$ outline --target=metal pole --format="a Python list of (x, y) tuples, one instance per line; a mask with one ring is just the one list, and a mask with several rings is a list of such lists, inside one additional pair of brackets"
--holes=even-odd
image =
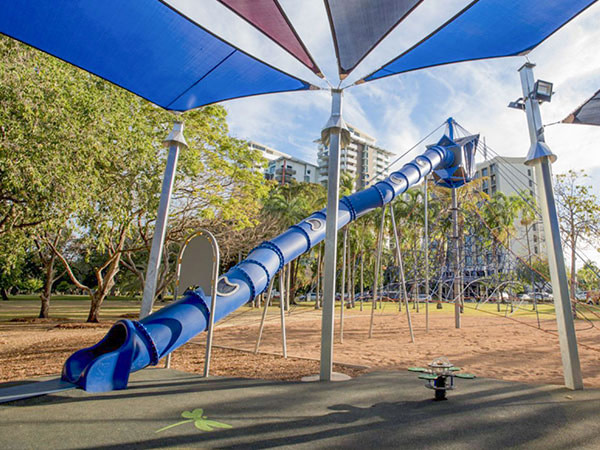
[(267, 299), (264, 303), (264, 308), (262, 316), (256, 343), (254, 353), (256, 354), (258, 353), (261, 340), (268, 309), (269, 303), (271, 301), (272, 291), (273, 286), (275, 277), (273, 277), (270, 282), (267, 295)]
[(424, 246), (425, 268), (425, 280), (426, 310), (426, 332), (429, 332), (429, 297), (430, 293), (429, 278), (429, 245), (428, 222), (428, 177), (426, 176), (424, 180), (424, 215), (425, 213), (424, 222)]
[(205, 234), (211, 243), (213, 250), (213, 266), (211, 282), (211, 305), (209, 317), (209, 323), (208, 327), (206, 348), (204, 374), (204, 378), (209, 376), (209, 371), (212, 348), (214, 333), (214, 321), (216, 309), (217, 288), (219, 275), (218, 275), (220, 260), (220, 256), (218, 244), (214, 236), (210, 233), (205, 231)]
[(360, 310), (362, 313), (363, 309), (364, 288), (364, 278), (363, 274), (364, 268), (364, 252), (361, 252), (360, 261)]
[(332, 377), (333, 363), (334, 314), (336, 283), (336, 261), (338, 217), (341, 135), (343, 123), (342, 116), (342, 90), (332, 88), (332, 111), (330, 120), (326, 126), (329, 133), (328, 178), (327, 205), (325, 248), (324, 294), (323, 299), (321, 349), (320, 374), (320, 381), (330, 381)]
[(453, 262), (454, 288), (453, 292), (455, 308), (455, 326), (458, 330), (461, 328), (460, 305), (460, 277), (458, 276), (459, 266), (459, 248), (458, 225), (458, 211), (456, 189), (451, 189), (452, 195), (452, 211), (453, 233), (453, 238), (454, 242), (453, 249)]
[(169, 151), (163, 181), (161, 195), (155, 228), (151, 246), (151, 250), (148, 264), (140, 313), (139, 317), (142, 319), (150, 314), (153, 306), (158, 274), (161, 262), (163, 246), (165, 238), (171, 197), (175, 178), (177, 162), (180, 148), (188, 148), (183, 133), (183, 122), (175, 121), (171, 132), (164, 142), (169, 147)]
[(315, 309), (319, 309), (320, 308), (321, 294), (321, 274), (322, 252), (320, 246), (318, 250), (317, 265), (317, 275), (316, 288), (315, 305)]
[(287, 345), (286, 338), (285, 315), (285, 303), (284, 299), (285, 299), (284, 295), (285, 285), (285, 277), (284, 275), (285, 271), (283, 268), (280, 274), (279, 280), (280, 286), (280, 315), (281, 323), (282, 345), (282, 349), (283, 357), (287, 359)]
[(383, 242), (383, 234), (384, 228), (385, 216), (387, 205), (384, 205), (382, 211), (382, 215), (377, 244), (377, 250), (375, 268), (373, 288), (372, 308), (370, 322), (369, 333), (368, 337), (371, 338), (373, 329), (374, 321), (374, 316), (377, 303), (378, 288), (379, 278), (379, 272)]
[(347, 227), (345, 227), (343, 235), (343, 244), (342, 267), (341, 294), (340, 309), (340, 343), (343, 343), (344, 315), (344, 303), (345, 291), (346, 271), (347, 249)]
[(290, 310), (291, 298), (290, 299), (291, 291), (291, 264), (290, 262), (287, 266), (286, 275), (286, 309), (287, 310), (289, 315)]
[[(164, 367), (168, 369), (171, 367), (172, 353), (171, 351), (167, 356), (165, 360), (165, 365)], [(177, 281), (173, 294), (173, 303), (177, 302), (178, 292), (178, 280)], [(178, 270), (179, 272), (179, 262), (178, 264)], [(178, 272), (177, 277), (179, 278), (179, 274)]]
[(390, 207), (390, 212), (395, 240), (396, 246), (397, 257), (399, 266), (401, 281), (405, 305), (405, 309), (407, 314), (407, 320), (412, 344), (415, 342), (412, 325), (410, 310), (408, 303), (404, 274), (402, 257), (400, 245), (400, 241), (398, 231), (396, 224), (394, 213), (392, 204)]
[(527, 159), (526, 164), (534, 165), (546, 241), (547, 253), (551, 278), (563, 368), (563, 373), (566, 387), (573, 390), (583, 389), (583, 383), (570, 299), (556, 207), (552, 186), (551, 164), (556, 158), (545, 143), (541, 115), (538, 102), (530, 96), (534, 89), (534, 79), (533, 70), (534, 64), (528, 62), (519, 69), (526, 110), (531, 146)]

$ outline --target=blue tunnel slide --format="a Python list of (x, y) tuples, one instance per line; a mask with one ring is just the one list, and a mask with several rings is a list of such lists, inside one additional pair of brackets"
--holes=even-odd
[[(104, 338), (94, 346), (77, 351), (67, 359), (63, 368), (62, 379), (91, 392), (99, 392), (127, 388), (129, 373), (157, 364), (159, 360), (207, 328), (210, 311), (210, 297), (199, 289), (187, 293), (182, 299), (159, 310), (139, 321), (123, 320), (116, 322)], [(325, 238), (326, 208), (313, 214), (272, 240), (261, 243), (248, 254), (247, 258), (228, 271), (219, 281), (215, 322), (223, 318), (251, 300), (267, 288), (271, 280), (283, 266), (309, 250)], [(437, 145), (431, 146), (422, 154), (385, 179), (366, 189), (341, 199), (339, 207), (339, 228), (369, 212), (388, 203), (435, 170), (438, 183), (461, 167), (466, 146), (473, 148), (476, 136), (459, 143), (444, 136)]]

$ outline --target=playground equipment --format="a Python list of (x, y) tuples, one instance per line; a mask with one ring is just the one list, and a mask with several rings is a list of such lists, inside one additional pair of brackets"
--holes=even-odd
[[(211, 309), (214, 309), (216, 298), (216, 284), (219, 277), (218, 272), (219, 268), (220, 254), (217, 241), (213, 234), (203, 228), (187, 238), (182, 245), (177, 259), (176, 274), (176, 285), (172, 301), (177, 301), (179, 289), (185, 292), (196, 287), (201, 287), (206, 292), (210, 294), (211, 302)], [(214, 321), (210, 321), (208, 328), (205, 358), (204, 377), (208, 376), (212, 349)], [(165, 361), (165, 367), (170, 367), (170, 353)]]
[[(63, 379), (91, 391), (101, 391), (126, 387), (129, 373), (152, 364), (206, 328), (207, 322), (218, 320), (264, 291), (274, 276), (289, 262), (325, 238), (326, 232), (321, 380), (328, 380), (331, 374), (337, 229), (376, 207), (382, 207), (433, 171), (436, 182), (454, 188), (469, 180), (469, 152), (474, 154), (477, 138), (459, 142), (450, 135), (385, 180), (368, 189), (338, 201), (339, 152), (346, 130), (341, 113), (342, 88), (332, 89), (332, 121), (325, 127), (331, 143), (328, 185), (328, 214), (317, 212), (273, 240), (263, 243), (218, 281), (217, 307), (209, 305), (206, 291), (198, 289), (172, 305), (150, 315), (157, 269), (160, 261), (177, 149), (186, 145), (176, 132), (167, 141), (171, 149), (164, 182), (158, 221), (152, 246), (141, 321), (118, 321), (101, 342), (70, 357), (63, 368)], [(186, 14), (163, 3), (98, 2), (82, 5), (74, 21), (74, 11), (69, 5), (41, 0), (11, 4), (0, 18), (0, 31), (101, 76), (167, 109), (186, 110), (227, 99), (262, 93), (314, 89), (312, 85), (263, 63), (220, 39), (188, 20)], [(525, 54), (595, 1), (551, 2), (539, 15), (539, 1), (506, 1), (475, 1), (419, 43), (355, 84), (422, 68), (472, 59)], [(531, 93), (528, 70), (522, 71), (526, 111), (531, 124), (533, 152), (530, 159), (539, 175), (545, 177), (542, 185), (544, 221), (555, 226), (555, 207), (549, 179), (549, 161), (553, 156), (537, 132), (543, 130), (538, 108), (527, 95)], [(559, 317), (566, 386), (576, 389), (581, 385), (572, 323), (565, 328), (565, 317)], [(548, 243), (552, 243), (551, 268), (554, 289), (564, 307), (567, 289), (557, 227), (545, 226)], [(368, 49), (359, 53), (356, 60), (340, 65), (340, 75), (345, 75), (390, 30), (383, 27), (381, 34), (374, 36)], [(338, 47), (340, 39), (334, 39), (338, 58), (353, 47)], [(129, 46), (118, 46), (113, 43), (131, 41), (133, 36), (136, 44), (134, 53)], [(211, 48), (211, 58), (199, 57), (203, 48)], [(328, 9), (331, 24), (340, 11)], [(103, 33), (88, 33), (99, 24), (103, 24)], [(126, 18), (135, 21), (136, 27), (122, 26)], [(246, 72), (262, 75), (244, 78), (237, 75)], [(458, 251), (456, 247), (454, 273), (458, 272)], [(174, 70), (183, 62), (189, 62), (184, 71)], [(460, 297), (459, 281), (455, 283), (455, 298)], [(409, 10), (395, 17), (398, 24)], [(337, 29), (351, 31), (338, 23)], [(107, 18), (119, 17), (121, 21), (112, 21)], [(457, 306), (457, 328), (460, 319)]]
[[(63, 368), (62, 379), (89, 391), (96, 392), (126, 388), (130, 373), (151, 365), (156, 365), (159, 360), (199, 333), (205, 330), (210, 320), (218, 321), (257, 296), (267, 288), (273, 278), (285, 265), (323, 240), (325, 235), (326, 210), (320, 210), (272, 240), (264, 242), (249, 253), (247, 258), (223, 275), (218, 281), (216, 309), (211, 308), (209, 296), (202, 288), (189, 292), (180, 300), (140, 320), (122, 320), (116, 323), (98, 344), (74, 353), (66, 362)], [(475, 135), (456, 141), (445, 135), (437, 145), (429, 146), (425, 152), (384, 180), (364, 190), (340, 199), (338, 220), (340, 228), (377, 207), (382, 207), (389, 203), (399, 194), (421, 181), (434, 170), (438, 172), (438, 179), (450, 183), (456, 182), (444, 179), (444, 174), (466, 173), (463, 166), (468, 166), (479, 138)]]
[(462, 369), (454, 366), (446, 357), (438, 357), (428, 364), (429, 369), (417, 367), (408, 368), (409, 371), (420, 373), (419, 378), (427, 381), (426, 388), (434, 390), (434, 401), (440, 401), (447, 400), (445, 391), (454, 389), (454, 378), (471, 379), (477, 378), (475, 375), (467, 373), (456, 373)]

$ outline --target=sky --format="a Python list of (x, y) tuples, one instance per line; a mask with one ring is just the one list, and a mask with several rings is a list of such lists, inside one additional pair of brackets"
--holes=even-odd
[[(522, 56), (461, 63), (426, 69), (353, 86), (353, 82), (372, 72), (417, 42), (468, 4), (471, 0), (426, 0), (410, 16), (385, 38), (341, 84), (349, 87), (344, 92), (343, 116), (348, 123), (376, 138), (378, 145), (401, 155), (451, 116), (470, 132), (483, 135), (489, 147), (502, 156), (525, 156), (530, 146), (525, 113), (506, 107), (522, 95), (518, 68), (528, 61), (535, 63), (534, 77), (555, 83), (552, 102), (541, 106), (547, 144), (559, 158), (553, 166), (554, 174), (584, 168), (596, 193), (600, 195), (600, 127), (554, 123), (561, 120), (600, 89), (600, 2), (593, 5), (527, 55)], [(258, 142), (314, 163), (317, 158), (317, 146), (314, 142), (330, 115), (331, 101), (328, 84), (255, 29), (215, 0), (166, 0), (187, 13), (205, 27), (231, 43), (270, 64), (320, 87), (325, 90), (272, 94), (222, 102), (227, 110), (231, 133), (237, 137)], [(279, 0), (282, 6), (308, 49), (331, 85), (339, 85), (335, 52), (323, 0)], [(397, 163), (399, 167), (423, 150), (422, 145)], [(441, 130), (428, 141), (440, 139)]]

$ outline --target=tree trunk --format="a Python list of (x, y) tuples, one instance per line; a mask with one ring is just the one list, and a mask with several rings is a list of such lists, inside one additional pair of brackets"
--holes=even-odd
[(103, 302), (114, 284), (114, 279), (119, 270), (120, 260), (120, 256), (117, 256), (109, 265), (104, 276), (97, 276), (99, 282), (96, 291), (90, 292), (91, 300), (91, 304), (89, 313), (86, 321), (95, 323), (99, 322), (99, 312)]
[(97, 323), (99, 322), (99, 312), (104, 299), (106, 297), (106, 293), (100, 290), (96, 290), (91, 296), (91, 305), (89, 313), (86, 322), (90, 322)]
[(2, 300), (4, 301), (8, 301), (9, 299), (8, 294), (9, 290), (5, 288), (1, 288), (3, 289), (0, 289), (0, 295)]
[(38, 318), (49, 318), (49, 309), (51, 297), (51, 292), (54, 281), (54, 266), (56, 255), (53, 253), (49, 259), (45, 260), (45, 276), (44, 285), (42, 291), (40, 295), (41, 305), (39, 314)]
[(49, 313), (50, 299), (51, 295), (49, 291), (47, 292), (45, 288), (44, 291), (40, 294), (41, 306), (38, 318), (47, 318), (49, 317)]

